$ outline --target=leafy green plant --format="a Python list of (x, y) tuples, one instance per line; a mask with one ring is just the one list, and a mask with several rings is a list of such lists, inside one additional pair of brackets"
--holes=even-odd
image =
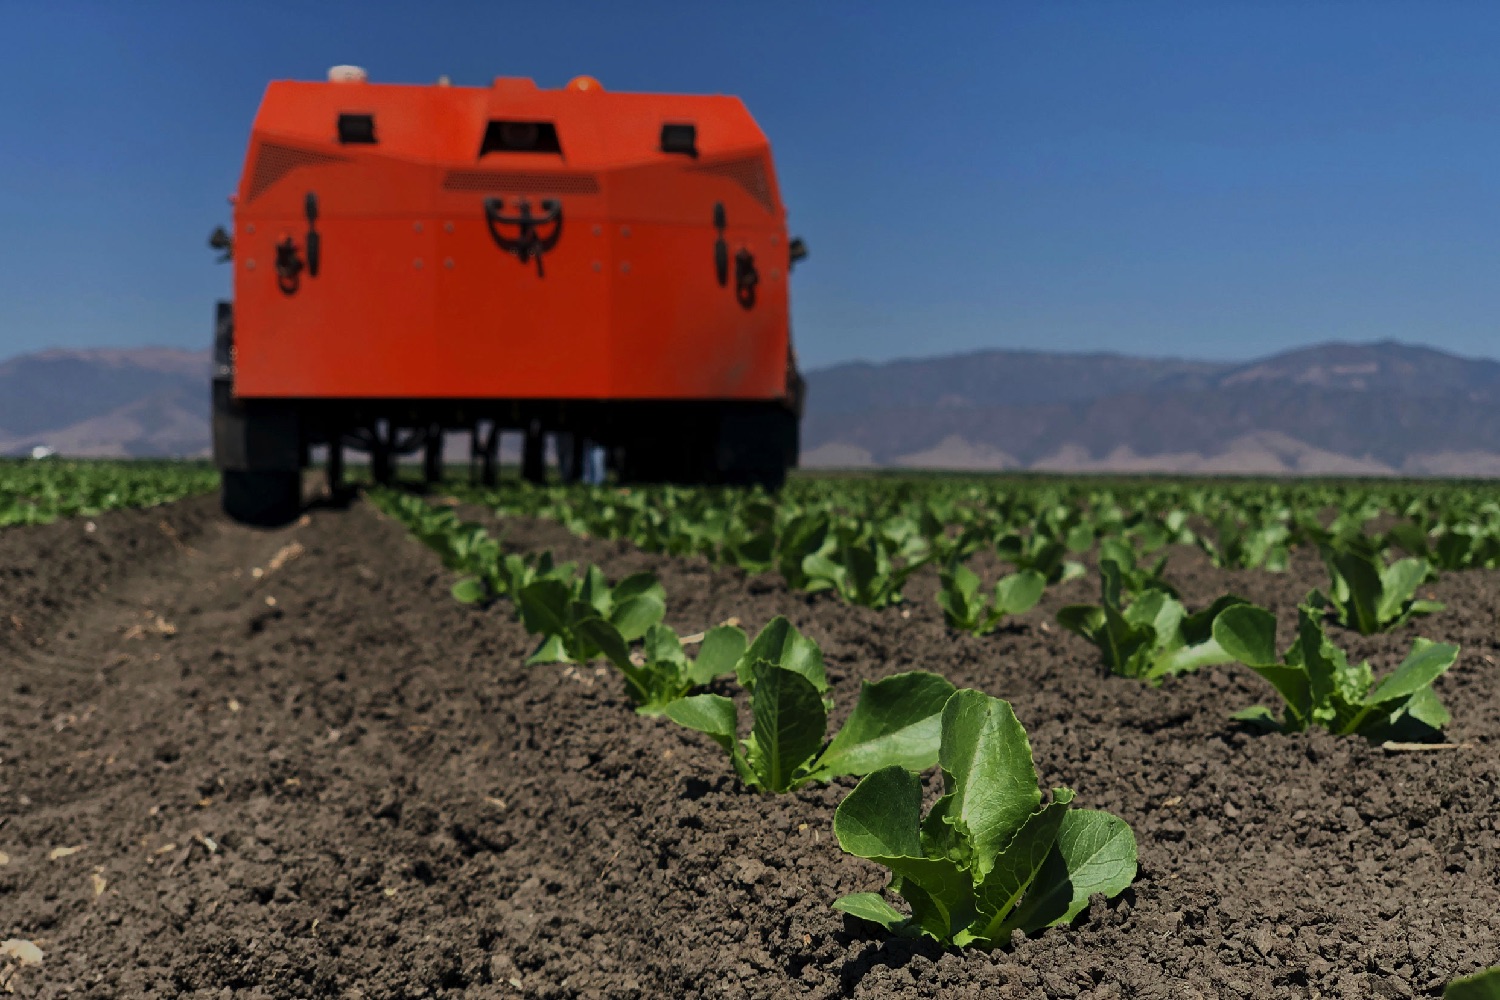
[(780, 616), (766, 626), (735, 667), (740, 684), (749, 690), (752, 724), (750, 734), (740, 741), (738, 713), (734, 700), (714, 693), (691, 696), (667, 704), (664, 714), (683, 726), (708, 734), (730, 755), (731, 764), (744, 785), (754, 790), (779, 793), (842, 775), (860, 775), (892, 764), (921, 769), (932, 766), (938, 755), (938, 715), (954, 688), (945, 678), (928, 672), (909, 672), (862, 684), (853, 713), (831, 741), (826, 741), (827, 717), (831, 704), (821, 654), (815, 643), (800, 634)]
[(1134, 594), (1140, 594), (1149, 590), (1158, 590), (1180, 600), (1180, 593), (1163, 578), (1169, 555), (1164, 554), (1148, 567), (1141, 564), (1133, 546), (1123, 537), (1104, 538), (1099, 544), (1099, 560), (1115, 562), (1120, 574), (1122, 590)]
[(1216, 567), (1250, 569), (1261, 568), (1273, 572), (1282, 572), (1288, 567), (1289, 559), (1290, 528), (1280, 520), (1242, 520), (1232, 512), (1221, 512), (1212, 518), (1214, 530), (1213, 536), (1195, 535), (1196, 541)]
[(1338, 623), (1365, 635), (1396, 629), (1413, 617), (1443, 610), (1444, 605), (1434, 601), (1416, 599), (1416, 591), (1428, 578), (1431, 568), (1427, 561), (1414, 557), (1402, 558), (1386, 566), (1372, 547), (1349, 544), (1337, 547), (1325, 546), (1321, 551), (1330, 577), (1330, 587), (1327, 595), (1315, 590), (1308, 600), (1313, 606), (1330, 606)]
[(1272, 612), (1249, 604), (1226, 609), (1213, 624), (1214, 637), (1227, 653), (1265, 678), (1282, 697), (1286, 706), (1279, 721), (1268, 707), (1258, 705), (1235, 714), (1234, 718), (1272, 731), (1297, 732), (1317, 724), (1339, 735), (1358, 734), (1373, 740), (1410, 738), (1430, 735), (1446, 725), (1450, 717), (1432, 689), (1432, 683), (1455, 663), (1460, 647), (1417, 638), (1406, 660), (1392, 673), (1376, 684), (1368, 661), (1352, 667), (1344, 651), (1335, 646), (1325, 634), (1317, 608), (1299, 607), (1297, 638), (1284, 656), (1278, 659), (1275, 642), (1276, 621)]
[(832, 588), (848, 603), (878, 609), (900, 601), (902, 588), (909, 577), (926, 562), (927, 556), (916, 556), (905, 544), (905, 539), (876, 531), (864, 522), (840, 521), (833, 526), (823, 547), (802, 560), (802, 571), (806, 581), (804, 587), (809, 593)]
[(833, 904), (835, 908), (902, 934), (924, 934), (944, 944), (990, 948), (1005, 944), (1015, 928), (1029, 933), (1072, 922), (1096, 892), (1113, 898), (1134, 880), (1137, 870), (1136, 840), (1127, 823), (1109, 813), (1071, 808), (1075, 793), (1066, 788), (1055, 788), (1044, 805), (1027, 735), (1007, 702), (967, 689), (950, 697), (941, 714), (939, 759), (945, 792), (923, 818), (921, 778), (907, 767), (887, 766), (864, 777), (835, 810), (834, 833), (844, 851), (887, 867), (893, 874), (887, 888), (906, 901), (911, 915), (903, 914), (876, 892), (846, 895)]
[(696, 658), (690, 660), (677, 633), (665, 624), (654, 624), (647, 629), (639, 657), (633, 655), (626, 640), (616, 625), (603, 617), (585, 617), (574, 629), (599, 650), (624, 676), (628, 695), (637, 706), (636, 711), (644, 715), (662, 715), (668, 704), (687, 695), (693, 688), (707, 685), (717, 678), (732, 672), (746, 651), (747, 637), (741, 629), (731, 625), (718, 626), (703, 635)]
[(995, 543), (996, 554), (999, 558), (1012, 564), (1018, 570), (1030, 570), (1040, 573), (1049, 586), (1083, 576), (1087, 572), (1082, 563), (1067, 559), (1069, 549), (1065, 541), (1052, 538), (1035, 530), (1028, 534), (1013, 531), (1000, 536)]
[(980, 636), (987, 635), (996, 628), (1005, 616), (1022, 614), (1037, 605), (1047, 583), (1041, 573), (1031, 570), (1023, 570), (1004, 577), (997, 582), (991, 598), (980, 594), (980, 578), (960, 562), (940, 574), (940, 589), (937, 599), (943, 610), (946, 625)]
[(1107, 559), (1100, 562), (1102, 605), (1070, 605), (1058, 610), (1057, 621), (1064, 628), (1095, 643), (1109, 672), (1157, 684), (1167, 676), (1192, 671), (1202, 666), (1229, 662), (1233, 659), (1215, 640), (1212, 629), (1213, 621), (1228, 608), (1245, 602), (1232, 594), (1218, 598), (1208, 609), (1189, 615), (1180, 601), (1161, 590), (1145, 590), (1128, 606), (1121, 605), (1122, 577), (1119, 564)]
[(650, 573), (633, 574), (611, 588), (598, 566), (591, 566), (585, 574), (571, 583), (555, 577), (539, 579), (521, 588), (515, 595), (527, 631), (543, 636), (542, 644), (526, 662), (530, 664), (557, 662), (583, 662), (602, 655), (604, 651), (593, 641), (596, 631), (580, 626), (594, 619), (600, 619), (610, 624), (627, 643), (643, 638), (650, 627), (660, 622), (665, 615), (665, 593), (656, 578)]

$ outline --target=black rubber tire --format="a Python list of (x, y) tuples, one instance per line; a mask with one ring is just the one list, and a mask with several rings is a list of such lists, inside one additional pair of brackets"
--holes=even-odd
[(255, 526), (280, 526), (295, 520), (302, 511), (301, 471), (256, 471), (224, 470), (221, 474), (221, 503), (225, 514), (236, 521)]

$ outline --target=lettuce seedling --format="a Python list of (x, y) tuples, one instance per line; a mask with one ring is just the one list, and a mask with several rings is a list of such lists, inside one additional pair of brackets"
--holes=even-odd
[(1431, 566), (1426, 560), (1414, 557), (1401, 558), (1386, 567), (1371, 545), (1347, 544), (1340, 546), (1324, 546), (1321, 552), (1330, 577), (1330, 592), (1313, 591), (1308, 602), (1316, 607), (1330, 607), (1339, 624), (1365, 635), (1395, 629), (1414, 617), (1443, 610), (1445, 606), (1439, 602), (1415, 599), (1416, 591), (1431, 573)]
[(1022, 614), (1037, 605), (1047, 583), (1041, 573), (1031, 570), (1023, 570), (1000, 579), (994, 589), (992, 601), (979, 592), (980, 578), (960, 562), (940, 573), (941, 588), (937, 597), (947, 624), (977, 636), (987, 635), (995, 629), (1006, 615)]
[(1164, 554), (1148, 567), (1141, 565), (1134, 547), (1122, 537), (1110, 537), (1102, 540), (1099, 545), (1099, 560), (1114, 562), (1120, 573), (1122, 590), (1132, 594), (1140, 594), (1150, 590), (1159, 590), (1180, 601), (1181, 594), (1163, 578), (1169, 556)]
[(943, 677), (928, 672), (909, 672), (863, 684), (853, 713), (832, 740), (825, 742), (830, 701), (820, 652), (815, 643), (801, 635), (780, 616), (767, 625), (735, 667), (740, 683), (749, 690), (752, 721), (751, 734), (738, 741), (738, 712), (733, 699), (712, 693), (683, 698), (666, 705), (665, 715), (682, 725), (709, 735), (730, 755), (732, 766), (746, 788), (777, 793), (843, 775), (861, 775), (892, 764), (922, 770), (936, 762), (938, 753), (938, 716), (955, 687)]
[(1121, 606), (1122, 583), (1120, 566), (1107, 558), (1100, 563), (1102, 605), (1071, 605), (1060, 609), (1056, 617), (1060, 626), (1093, 642), (1100, 651), (1105, 666), (1114, 674), (1141, 679), (1155, 686), (1166, 676), (1192, 671), (1206, 665), (1229, 662), (1233, 659), (1213, 638), (1212, 623), (1225, 609), (1245, 602), (1232, 594), (1221, 597), (1208, 608), (1190, 616), (1180, 601), (1160, 590), (1145, 590), (1128, 606)]
[(1281, 695), (1286, 705), (1280, 721), (1266, 706), (1255, 706), (1237, 713), (1233, 718), (1271, 731), (1298, 732), (1317, 724), (1339, 735), (1360, 734), (1374, 741), (1428, 737), (1441, 729), (1451, 718), (1432, 689), (1432, 682), (1449, 669), (1457, 659), (1460, 647), (1417, 638), (1407, 659), (1391, 674), (1376, 684), (1368, 662), (1352, 668), (1344, 651), (1336, 647), (1325, 634), (1317, 608), (1299, 607), (1298, 636), (1288, 651), (1278, 661), (1275, 644), (1276, 619), (1270, 611), (1248, 604), (1226, 609), (1213, 624), (1214, 637), (1227, 653), (1265, 678)]
[(1041, 573), (1049, 586), (1086, 575), (1086, 569), (1082, 563), (1067, 559), (1069, 549), (1065, 541), (1052, 538), (1038, 531), (1026, 535), (1016, 532), (1008, 532), (995, 541), (996, 554), (1002, 560), (1010, 563), (1020, 570), (1031, 570)]
[(847, 603), (878, 609), (902, 600), (901, 592), (908, 578), (930, 559), (930, 554), (916, 555), (901, 537), (874, 530), (865, 522), (841, 521), (833, 527), (822, 548), (806, 556), (802, 562), (806, 590), (810, 592), (832, 589)]
[(473, 574), (459, 579), (452, 587), (452, 595), (462, 603), (474, 604), (506, 596), (514, 596), (538, 580), (554, 579), (568, 585), (576, 575), (576, 562), (555, 563), (550, 549), (539, 554), (500, 554), (497, 542), (492, 550), (483, 550), (473, 559), (466, 562), (463, 567)]
[(1057, 787), (1044, 805), (1027, 735), (1008, 703), (974, 690), (962, 690), (950, 697), (941, 714), (939, 759), (945, 792), (923, 819), (921, 778), (906, 767), (889, 766), (867, 775), (835, 810), (834, 833), (844, 851), (887, 867), (893, 874), (887, 888), (905, 900), (912, 912), (905, 916), (876, 892), (847, 895), (834, 902), (834, 908), (903, 934), (925, 934), (945, 945), (992, 947), (1005, 944), (1015, 928), (1028, 933), (1072, 922), (1096, 892), (1113, 898), (1134, 880), (1137, 870), (1136, 840), (1126, 822), (1106, 812), (1070, 809), (1075, 793)]
[(1291, 532), (1286, 524), (1276, 518), (1243, 524), (1233, 513), (1223, 513), (1213, 519), (1214, 533), (1212, 538), (1202, 535), (1194, 537), (1215, 567), (1248, 569), (1261, 568), (1271, 572), (1285, 572), (1289, 562)]
[(530, 664), (557, 662), (583, 662), (601, 655), (603, 651), (594, 643), (588, 630), (580, 630), (578, 625), (595, 618), (609, 622), (627, 643), (644, 637), (650, 627), (660, 622), (665, 614), (665, 592), (653, 574), (636, 573), (610, 588), (599, 566), (591, 566), (584, 576), (569, 583), (556, 578), (539, 579), (521, 588), (516, 596), (524, 625), (531, 633), (543, 635), (543, 643), (526, 662)]
[(689, 659), (676, 632), (664, 624), (654, 624), (646, 631), (640, 657), (633, 658), (628, 642), (614, 624), (602, 617), (588, 617), (574, 627), (586, 641), (592, 643), (624, 676), (627, 693), (641, 715), (661, 715), (670, 703), (687, 695), (693, 688), (703, 686), (733, 671), (746, 650), (748, 638), (741, 629), (728, 625), (713, 628), (703, 636), (696, 659)]

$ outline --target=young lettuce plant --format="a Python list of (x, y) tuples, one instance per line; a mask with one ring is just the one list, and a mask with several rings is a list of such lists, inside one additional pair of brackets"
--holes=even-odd
[(1165, 580), (1164, 573), (1169, 556), (1163, 553), (1150, 567), (1141, 565), (1134, 547), (1124, 538), (1116, 536), (1103, 539), (1099, 544), (1099, 558), (1101, 562), (1107, 560), (1115, 563), (1120, 573), (1122, 590), (1132, 594), (1140, 594), (1150, 590), (1158, 590), (1176, 599), (1181, 600), (1181, 594)]
[(1352, 543), (1339, 546), (1323, 546), (1322, 553), (1330, 578), (1329, 592), (1314, 591), (1308, 601), (1315, 606), (1330, 606), (1338, 623), (1365, 636), (1398, 628), (1413, 617), (1443, 610), (1445, 606), (1439, 602), (1415, 599), (1416, 591), (1431, 573), (1431, 566), (1426, 560), (1414, 557), (1401, 558), (1386, 567), (1372, 546)]
[(626, 643), (643, 638), (650, 627), (660, 622), (665, 614), (665, 593), (652, 573), (640, 573), (627, 577), (611, 588), (599, 567), (591, 565), (586, 575), (570, 583), (551, 577), (537, 580), (520, 589), (516, 597), (524, 625), (531, 633), (543, 635), (542, 644), (527, 661), (527, 665), (557, 662), (583, 662), (602, 655), (603, 651), (593, 642), (591, 629), (580, 629), (580, 625), (596, 618), (609, 622)]
[(1057, 621), (1062, 627), (1095, 643), (1107, 668), (1114, 674), (1140, 679), (1156, 686), (1167, 676), (1188, 672), (1206, 665), (1231, 662), (1234, 658), (1221, 648), (1213, 636), (1212, 624), (1225, 609), (1246, 602), (1233, 595), (1222, 596), (1206, 609), (1190, 616), (1180, 602), (1161, 590), (1145, 590), (1128, 606), (1121, 606), (1122, 576), (1119, 565), (1108, 559), (1100, 561), (1102, 605), (1071, 605), (1058, 610)]
[(554, 579), (566, 584), (576, 576), (576, 563), (571, 562), (556, 564), (550, 549), (537, 555), (512, 553), (501, 555), (496, 542), (493, 550), (484, 550), (482, 556), (466, 563), (462, 566), (473, 574), (459, 579), (452, 587), (452, 595), (462, 603), (475, 604), (505, 596), (513, 596), (536, 581), (544, 579)]
[(1440, 731), (1451, 718), (1432, 689), (1432, 683), (1455, 663), (1460, 647), (1417, 638), (1407, 659), (1392, 673), (1376, 684), (1368, 661), (1351, 668), (1345, 653), (1326, 637), (1317, 608), (1300, 607), (1297, 640), (1279, 660), (1275, 648), (1275, 616), (1269, 611), (1249, 604), (1228, 608), (1214, 623), (1213, 634), (1225, 651), (1269, 681), (1286, 702), (1280, 721), (1266, 706), (1255, 706), (1235, 714), (1233, 718), (1271, 731), (1299, 732), (1317, 724), (1338, 735), (1360, 734), (1373, 741), (1426, 738)]
[(1022, 614), (1037, 604), (1047, 584), (1043, 575), (1033, 570), (1023, 570), (1000, 579), (994, 589), (992, 602), (979, 592), (980, 578), (960, 562), (940, 573), (941, 588), (937, 598), (948, 626), (980, 636), (992, 633), (1005, 616)]
[(749, 690), (752, 720), (751, 734), (737, 741), (739, 721), (734, 700), (712, 693), (674, 700), (665, 707), (665, 715), (682, 725), (709, 735), (730, 755), (732, 766), (746, 788), (780, 794), (814, 781), (825, 782), (840, 775), (860, 775), (892, 765), (922, 770), (935, 764), (938, 754), (938, 717), (955, 687), (943, 677), (925, 672), (904, 673), (862, 684), (859, 698), (848, 720), (831, 741), (826, 741), (827, 717), (831, 704), (820, 651), (814, 642), (800, 635), (785, 618), (777, 617), (762, 630), (735, 668), (740, 684)]
[(1136, 841), (1127, 823), (1106, 812), (1072, 809), (1073, 791), (1057, 787), (1044, 805), (1027, 735), (1007, 702), (970, 689), (951, 696), (941, 714), (939, 759), (945, 792), (923, 819), (921, 778), (906, 767), (888, 766), (866, 776), (835, 810), (834, 833), (844, 851), (887, 867), (893, 875), (887, 888), (905, 900), (911, 911), (907, 917), (874, 891), (847, 895), (834, 902), (834, 908), (901, 934), (925, 934), (945, 945), (991, 948), (1006, 944), (1013, 929), (1028, 933), (1072, 922), (1096, 892), (1113, 898), (1134, 880), (1137, 870)]
[(696, 658), (690, 661), (676, 632), (664, 624), (654, 624), (646, 631), (639, 661), (633, 657), (628, 642), (614, 624), (601, 617), (589, 617), (578, 623), (576, 630), (597, 648), (624, 676), (627, 692), (641, 715), (662, 715), (670, 703), (686, 696), (693, 688), (705, 686), (717, 678), (732, 672), (746, 651), (747, 637), (741, 629), (731, 625), (718, 626), (704, 635)]
[(1039, 531), (1024, 535), (1018, 532), (1009, 532), (998, 538), (995, 543), (996, 554), (1002, 560), (1010, 563), (1020, 570), (1032, 570), (1042, 574), (1048, 585), (1053, 585), (1086, 575), (1086, 569), (1082, 563), (1066, 558), (1069, 552), (1068, 546), (1064, 541), (1055, 539)]

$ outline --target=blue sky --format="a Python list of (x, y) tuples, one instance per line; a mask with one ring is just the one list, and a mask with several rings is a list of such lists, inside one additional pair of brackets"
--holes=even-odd
[(1236, 359), (1323, 341), (1397, 339), (1475, 356), (1500, 356), (1500, 5), (1450, 2), (962, 2), (554, 3), (0, 2), (0, 358), (49, 346), (208, 345), (213, 301), (228, 294), (229, 274), (204, 245), (210, 229), (227, 221), (250, 121), (268, 79), (321, 79), (333, 63), (362, 64), (376, 81), (484, 84), (497, 75), (529, 76), (550, 87), (587, 72), (615, 90), (737, 93), (770, 135), (792, 227), (812, 249), (794, 279), (793, 331), (806, 366), (997, 348), (1085, 350)]

